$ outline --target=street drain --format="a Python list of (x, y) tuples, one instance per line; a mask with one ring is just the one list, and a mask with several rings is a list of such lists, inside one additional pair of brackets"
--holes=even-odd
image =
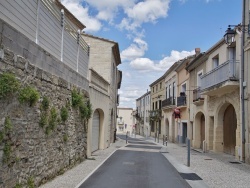
[(203, 160), (213, 160), (208, 158), (206, 159)]
[(240, 162), (232, 161), (230, 161), (230, 163), (235, 164), (242, 164)]
[(195, 173), (179, 173), (183, 179), (190, 180), (202, 180), (202, 178), (201, 178)]
[(159, 152), (162, 153), (170, 153), (168, 152)]

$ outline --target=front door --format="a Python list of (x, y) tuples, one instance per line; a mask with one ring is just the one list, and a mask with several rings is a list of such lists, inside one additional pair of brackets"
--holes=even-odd
[(223, 132), (224, 138), (223, 136), (224, 146), (224, 152), (233, 155), (235, 155), (236, 137), (236, 133), (237, 123), (236, 114), (233, 106), (231, 105), (229, 105), (225, 111), (224, 116), (223, 128)]
[(186, 143), (187, 133), (187, 123), (182, 123), (183, 127), (183, 132), (182, 139), (182, 143)]
[(200, 131), (201, 129), (201, 134), (200, 132), (201, 136), (201, 141), (200, 148), (203, 149), (203, 142), (205, 139), (205, 117), (203, 113), (201, 116), (201, 122), (200, 123), (201, 127)]
[(92, 152), (93, 152), (99, 149), (99, 139), (100, 123), (100, 116), (98, 111), (96, 110), (93, 115), (92, 130)]

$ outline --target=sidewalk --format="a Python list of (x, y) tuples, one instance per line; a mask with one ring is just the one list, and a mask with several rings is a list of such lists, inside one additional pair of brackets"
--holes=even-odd
[[(207, 185), (212, 188), (246, 188), (250, 187), (250, 165), (236, 161), (233, 156), (222, 153), (216, 153), (212, 152), (204, 153), (197, 150), (191, 150), (191, 157), (190, 167), (187, 167), (187, 148), (184, 144), (180, 145), (172, 143), (168, 143), (165, 147), (163, 154), (172, 164), (178, 171), (185, 170), (195, 173), (202, 178)], [(150, 137), (147, 140), (155, 143), (155, 139)], [(163, 145), (162, 140), (159, 140), (160, 141), (156, 144)], [(140, 138), (140, 135), (135, 137)], [(195, 185), (191, 187), (196, 187)]]
[[(202, 153), (198, 151), (191, 150), (191, 158), (190, 167), (186, 167), (187, 161), (187, 149), (184, 145), (180, 145), (169, 142), (167, 146), (163, 146), (162, 139), (157, 143), (163, 147), (161, 152), (179, 172), (188, 173), (196, 173), (204, 181), (194, 181), (186, 180), (193, 188), (209, 187), (214, 188), (245, 188), (250, 187), (250, 165), (242, 163), (238, 164), (229, 162), (236, 162), (233, 156), (221, 153), (219, 154), (211, 152), (207, 153)], [(70, 170), (66, 172), (62, 175), (57, 177), (53, 180), (41, 186), (40, 188), (53, 188), (57, 187), (64, 188), (75, 188), (83, 180), (90, 176), (113, 152), (121, 147), (126, 145), (126, 141), (119, 139), (108, 148), (104, 150), (99, 150), (93, 153), (92, 157), (96, 160), (86, 160), (77, 166)], [(155, 139), (150, 137), (145, 140), (152, 142), (155, 142)], [(145, 138), (136, 134), (136, 138), (141, 139), (139, 138), (146, 139)]]

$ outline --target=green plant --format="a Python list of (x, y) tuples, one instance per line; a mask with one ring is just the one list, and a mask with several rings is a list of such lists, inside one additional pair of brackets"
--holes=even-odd
[(11, 151), (11, 147), (9, 143), (5, 143), (3, 150), (3, 162), (7, 163), (10, 159)]
[(43, 111), (47, 111), (49, 108), (49, 104), (50, 102), (47, 96), (44, 96), (41, 104), (41, 108)]
[(51, 128), (47, 126), (45, 130), (45, 134), (48, 135), (50, 135), (51, 131)]
[(16, 188), (22, 188), (22, 185), (19, 183), (18, 183), (13, 187)]
[(77, 107), (83, 102), (83, 98), (82, 95), (77, 92), (76, 89), (73, 89), (72, 92), (72, 105), (73, 107)]
[(5, 98), (11, 94), (17, 91), (18, 91), (19, 87), (20, 87), (20, 83), (19, 82), (16, 78), (14, 74), (8, 73), (2, 73), (4, 74), (0, 75), (0, 99)]
[(81, 105), (80, 103), (79, 109), (80, 113), (80, 117), (84, 120), (87, 119), (88, 111), (88, 110), (87, 106), (82, 103)]
[(0, 132), (0, 144), (1, 144), (4, 138), (4, 134), (1, 130)]
[(61, 119), (64, 123), (68, 118), (68, 109), (66, 107), (62, 107), (61, 109), (60, 116), (61, 114)]
[(66, 142), (68, 141), (68, 136), (69, 135), (65, 134), (63, 136), (63, 141)]
[(29, 177), (27, 181), (27, 184), (28, 188), (35, 188), (34, 180), (33, 177)]
[(7, 117), (5, 118), (4, 127), (5, 133), (9, 133), (12, 129), (13, 127), (11, 121), (9, 117)]
[(18, 98), (20, 103), (29, 103), (30, 106), (34, 106), (37, 101), (39, 100), (40, 96), (39, 92), (34, 88), (29, 86), (26, 86), (28, 87), (24, 87), (23, 90), (22, 88), (19, 94), (19, 98)]
[(48, 122), (47, 115), (44, 113), (42, 113), (39, 121), (39, 126), (43, 128)]
[(87, 106), (88, 112), (86, 118), (86, 119), (90, 119), (91, 116), (93, 112), (92, 107), (92, 106), (89, 100), (87, 102)]
[(50, 111), (49, 124), (50, 129), (53, 130), (54, 130), (56, 126), (57, 116), (57, 112), (55, 108), (56, 107), (52, 107)]

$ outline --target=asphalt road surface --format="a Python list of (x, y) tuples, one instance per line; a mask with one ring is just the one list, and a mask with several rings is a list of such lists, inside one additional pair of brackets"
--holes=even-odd
[[(127, 146), (119, 149), (110, 156), (91, 176), (80, 185), (80, 188), (183, 188), (190, 187), (188, 183), (186, 182), (176, 170), (160, 152), (161, 147), (153, 143), (138, 139), (133, 138), (129, 138)], [(125, 137), (120, 135), (119, 138), (125, 139)]]

